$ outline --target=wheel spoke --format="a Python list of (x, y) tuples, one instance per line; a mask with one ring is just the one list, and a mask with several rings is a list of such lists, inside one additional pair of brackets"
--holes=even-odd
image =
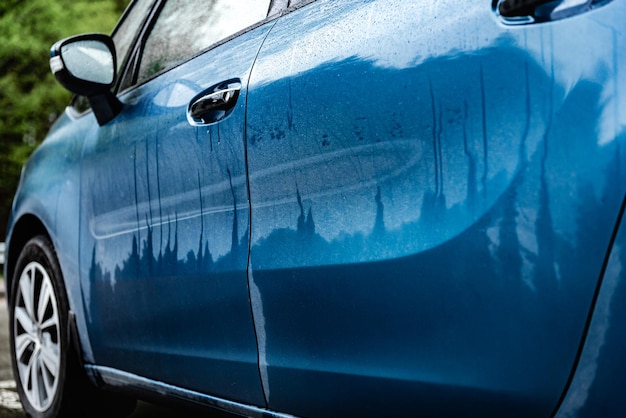
[(20, 307), (16, 307), (14, 313), (15, 319), (21, 326), (29, 335), (34, 336), (35, 334), (35, 329), (34, 318), (30, 317), (26, 309)]
[[(48, 364), (47, 357), (51, 357), (53, 354), (46, 354), (44, 349), (42, 350), (41, 363), (41, 376), (43, 387), (45, 390), (45, 397), (46, 399), (50, 397), (54, 394), (55, 389), (55, 385), (58, 373), (58, 368), (53, 369), (52, 370)], [(56, 359), (52, 367), (56, 367), (56, 364), (58, 364), (58, 359)]]
[(30, 389), (30, 394), (29, 398), (36, 408), (40, 408), (41, 404), (40, 390), (38, 374), (39, 370), (39, 353), (36, 351), (31, 358), (28, 365), (28, 368), (30, 376)]
[(41, 404), (45, 403), (53, 389), (52, 384), (48, 386), (49, 375), (46, 370), (43, 355), (43, 349), (37, 359), (37, 381), (39, 389), (39, 393)]
[(44, 316), (48, 305), (52, 296), (50, 286), (50, 282), (47, 280), (43, 280), (40, 290), (39, 294), (37, 314), (37, 321), (40, 322), (44, 320)]
[(15, 337), (15, 344), (16, 358), (19, 363), (22, 358), (25, 351), (35, 343), (36, 339), (32, 335), (28, 334), (22, 334)]
[(59, 323), (58, 324), (58, 319), (56, 315), (53, 316), (42, 323), (40, 327), (43, 330), (45, 330), (52, 327), (58, 327)]
[(30, 361), (27, 363), (18, 363), (19, 384), (21, 385), (29, 400), (31, 397), (30, 388)]
[(35, 274), (35, 267), (32, 265), (25, 269), (21, 276), (19, 285), (22, 297), (26, 310), (31, 318), (35, 318), (33, 307), (34, 301), (34, 295), (33, 282)]
[(41, 356), (42, 364), (49, 372), (52, 377), (56, 378), (59, 368), (59, 353), (57, 345), (52, 345), (50, 346), (46, 345), (42, 345), (41, 352)]

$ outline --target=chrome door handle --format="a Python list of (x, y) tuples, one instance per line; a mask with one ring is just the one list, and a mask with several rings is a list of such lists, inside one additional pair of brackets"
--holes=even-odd
[(239, 79), (231, 79), (213, 86), (195, 96), (190, 102), (187, 108), (187, 120), (193, 126), (207, 126), (222, 121), (232, 113), (237, 102), (242, 85)]
[[(566, 18), (590, 10), (592, 6), (597, 0), (521, 0), (500, 0), (498, 3), (498, 11), (501, 16), (506, 19), (513, 19), (526, 18), (538, 22), (556, 20)], [(523, 20), (519, 23), (530, 23)]]
[(554, 0), (503, 0), (499, 2), (498, 7), (500, 15), (506, 17), (511, 17), (531, 15), (534, 13), (534, 9), (544, 4), (549, 3)]

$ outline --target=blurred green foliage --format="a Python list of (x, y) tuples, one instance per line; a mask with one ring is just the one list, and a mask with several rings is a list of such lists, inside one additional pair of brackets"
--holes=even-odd
[(48, 62), (50, 46), (58, 40), (80, 33), (91, 32), (110, 33), (130, 0), (1, 0), (0, 5), (0, 232), (0, 241), (4, 240), (10, 207), (23, 163), (42, 140), (53, 122), (69, 102), (72, 96), (56, 82), (50, 71)]

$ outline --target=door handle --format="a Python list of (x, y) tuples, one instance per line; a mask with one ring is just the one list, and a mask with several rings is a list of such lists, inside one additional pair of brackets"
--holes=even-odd
[(231, 114), (238, 100), (242, 84), (239, 79), (232, 79), (220, 83), (205, 90), (194, 97), (190, 102), (187, 108), (187, 121), (193, 126), (206, 126), (220, 122)]
[(586, 11), (591, 9), (594, 3), (599, 1), (597, 0), (500, 0), (498, 4), (498, 13), (506, 20), (513, 22), (519, 20), (520, 23), (542, 22), (566, 18)]
[(516, 17), (520, 17), (533, 15), (536, 8), (544, 4), (552, 2), (554, 0), (504, 0), (499, 2), (498, 6), (498, 10), (501, 16), (509, 18)]

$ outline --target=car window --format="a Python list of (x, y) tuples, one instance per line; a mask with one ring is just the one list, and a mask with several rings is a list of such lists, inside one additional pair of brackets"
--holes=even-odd
[(272, 0), (270, 7), (270, 9), (268, 15), (271, 16), (281, 12), (283, 10), (287, 8), (289, 0)]
[(267, 16), (270, 0), (168, 0), (164, 6), (146, 42), (141, 59), (137, 81), (140, 82), (163, 70), (168, 69), (214, 44), (262, 20)]
[(116, 28), (112, 36), (116, 47), (117, 63), (117, 69), (118, 73), (139, 30), (143, 21), (148, 15), (153, 0), (135, 0), (132, 4), (119, 24)]

